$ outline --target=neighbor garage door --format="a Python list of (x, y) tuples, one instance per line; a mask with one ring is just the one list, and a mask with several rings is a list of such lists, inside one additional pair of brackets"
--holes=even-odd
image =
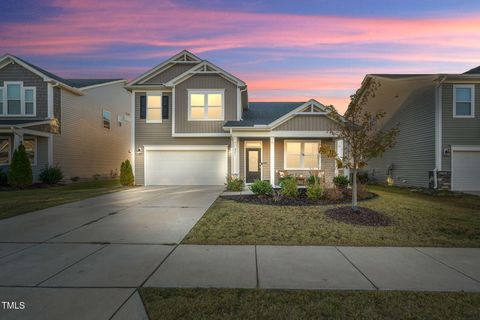
[(469, 147), (452, 147), (452, 190), (457, 191), (480, 191), (480, 147)]
[(226, 147), (206, 146), (202, 148), (201, 146), (196, 146), (183, 151), (183, 147), (170, 147), (174, 149), (167, 150), (160, 147), (158, 148), (145, 149), (145, 185), (223, 185), (226, 179), (228, 167), (227, 151)]

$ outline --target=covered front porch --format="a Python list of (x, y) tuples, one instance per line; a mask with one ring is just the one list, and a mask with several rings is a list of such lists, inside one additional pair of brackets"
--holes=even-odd
[(248, 184), (252, 183), (257, 179), (270, 181), (273, 186), (277, 186), (282, 176), (296, 176), (299, 186), (306, 185), (309, 176), (318, 176), (327, 186), (331, 186), (333, 178), (340, 174), (346, 174), (338, 165), (336, 160), (320, 153), (320, 147), (324, 144), (336, 149), (338, 154), (343, 154), (343, 142), (325, 133), (319, 134), (312, 133), (303, 135), (293, 134), (289, 136), (276, 136), (271, 132), (260, 134), (249, 134), (245, 132), (232, 135), (231, 149), (232, 153), (231, 162), (232, 174), (239, 177)]

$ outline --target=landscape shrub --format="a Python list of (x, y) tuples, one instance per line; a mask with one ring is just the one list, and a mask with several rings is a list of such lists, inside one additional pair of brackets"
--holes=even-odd
[(59, 166), (48, 166), (48, 165), (40, 172), (39, 177), (40, 181), (44, 182), (43, 183), (52, 185), (56, 184), (62, 180), (63, 178), (63, 174)]
[(336, 188), (330, 188), (325, 190), (325, 194), (324, 195), (327, 200), (332, 201), (338, 201), (344, 198), (344, 194), (343, 193), (340, 189)]
[(358, 172), (357, 175), (358, 182), (362, 184), (367, 184), (369, 181), (370, 180), (368, 172), (364, 171), (362, 172)]
[(228, 176), (227, 178), (226, 189), (229, 191), (242, 191), (244, 187), (244, 181), (241, 179), (235, 176)]
[(121, 185), (126, 186), (133, 186), (134, 184), (134, 179), (133, 170), (130, 162), (128, 159), (121, 163), (120, 174), (120, 181)]
[[(358, 183), (357, 186), (357, 195), (358, 199), (364, 199), (369, 197), (369, 193), (367, 189), (367, 185), (366, 184)], [(352, 190), (350, 189), (345, 193), (350, 197), (352, 196)]]
[(319, 199), (323, 196), (324, 190), (323, 185), (318, 177), (313, 177), (313, 181), (312, 183), (308, 183), (307, 188), (306, 194), (308, 199), (314, 200), (318, 200)]
[(8, 185), (8, 181), (7, 174), (5, 172), (1, 171), (0, 172), (0, 186), (6, 186)]
[(345, 189), (347, 188), (349, 183), (349, 178), (346, 176), (340, 175), (333, 178), (333, 182), (336, 187), (340, 189)]
[(19, 188), (23, 188), (27, 187), (31, 185), (33, 181), (33, 177), (31, 165), (27, 154), (24, 146), (21, 143), (18, 148), (14, 151), (12, 159), (7, 175), (8, 184), (13, 187)]
[(272, 195), (273, 193), (273, 188), (269, 181), (259, 180), (258, 179), (254, 181), (254, 183), (250, 186), (250, 190), (255, 194), (261, 196)]
[(293, 177), (288, 177), (290, 178), (283, 179), (281, 187), (281, 193), (283, 197), (288, 198), (297, 198), (298, 196), (298, 189), (296, 179)]

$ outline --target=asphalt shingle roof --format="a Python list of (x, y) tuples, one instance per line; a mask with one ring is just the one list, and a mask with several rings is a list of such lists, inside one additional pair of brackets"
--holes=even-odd
[(255, 125), (267, 125), (288, 113), (297, 108), (306, 102), (250, 102), (247, 110), (243, 111), (243, 119), (239, 121), (227, 121), (224, 126), (227, 127), (252, 127)]
[(42, 122), (46, 120), (44, 119), (0, 119), (0, 125), (15, 125), (29, 123)]
[(463, 73), (466, 74), (480, 74), (480, 66), (478, 66), (465, 72)]

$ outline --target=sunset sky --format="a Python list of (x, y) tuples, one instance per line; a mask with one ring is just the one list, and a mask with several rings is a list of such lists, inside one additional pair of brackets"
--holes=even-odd
[(480, 0), (443, 0), (323, 1), (290, 0), (226, 1), (175, 0), (169, 1), (98, 0), (72, 1), (22, 0), (0, 0), (0, 54), (11, 53), (64, 77), (134, 78), (182, 49), (187, 49), (227, 70), (247, 82), (251, 101), (303, 101), (314, 98), (325, 104), (333, 104), (344, 111), (349, 97), (359, 86), (366, 73), (461, 73), (480, 64)]

